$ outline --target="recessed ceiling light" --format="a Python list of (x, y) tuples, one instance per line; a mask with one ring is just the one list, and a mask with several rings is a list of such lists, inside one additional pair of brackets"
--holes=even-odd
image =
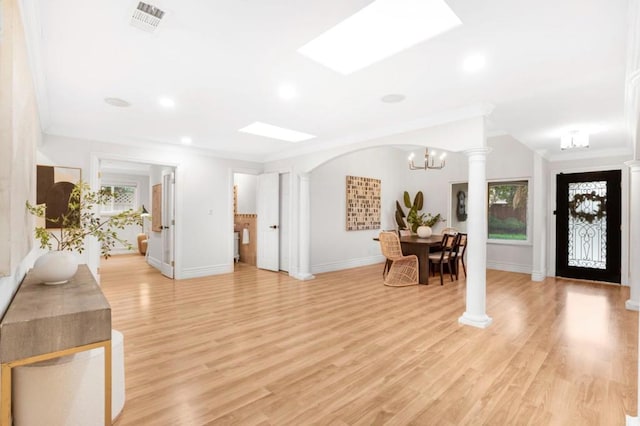
[(464, 60), (463, 65), (463, 69), (467, 72), (471, 73), (479, 71), (484, 68), (486, 64), (486, 60), (483, 54), (474, 54), (469, 56)]
[(192, 142), (192, 138), (187, 136), (183, 137), (180, 140), (182, 144), (186, 145), (190, 145)]
[(173, 108), (175, 107), (175, 103), (174, 100), (168, 97), (160, 97), (158, 100), (159, 105), (165, 108)]
[(354, 72), (462, 24), (461, 20), (457, 17), (444, 0), (376, 0), (362, 9), (298, 49), (298, 52), (333, 70), (346, 75)]
[(281, 99), (285, 100), (289, 100), (293, 99), (297, 97), (297, 92), (294, 86), (287, 84), (282, 84), (278, 89), (278, 95)]
[(397, 103), (401, 102), (405, 99), (405, 95), (399, 94), (387, 94), (381, 98), (381, 101), (387, 103)]
[(104, 98), (104, 100), (107, 104), (117, 107), (127, 107), (131, 106), (131, 103), (120, 98), (110, 97)]
[(260, 122), (255, 122), (237, 131), (242, 132), (290, 142), (298, 142), (314, 138), (317, 136), (309, 134), (264, 123)]

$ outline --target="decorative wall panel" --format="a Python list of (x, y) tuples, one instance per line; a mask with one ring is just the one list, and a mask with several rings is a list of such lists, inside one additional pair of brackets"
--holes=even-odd
[(381, 193), (381, 180), (372, 178), (350, 176), (346, 176), (346, 230), (361, 230), (380, 229)]

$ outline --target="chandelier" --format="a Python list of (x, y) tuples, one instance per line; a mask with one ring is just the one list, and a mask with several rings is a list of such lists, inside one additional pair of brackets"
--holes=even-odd
[(589, 148), (589, 136), (586, 132), (576, 131), (571, 131), (561, 136), (561, 150), (571, 149), (576, 148)]
[(443, 152), (437, 159), (436, 156), (437, 154), (435, 150), (430, 152), (428, 148), (425, 148), (424, 161), (424, 165), (420, 165), (416, 166), (414, 163), (414, 153), (411, 153), (408, 158), (409, 166), (410, 170), (420, 170), (437, 169), (441, 169), (445, 166), (445, 162), (446, 152)]

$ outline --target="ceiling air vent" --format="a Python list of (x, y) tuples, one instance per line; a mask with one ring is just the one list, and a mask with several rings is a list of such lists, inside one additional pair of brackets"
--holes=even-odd
[(139, 2), (136, 9), (134, 11), (131, 20), (131, 25), (147, 32), (154, 32), (158, 26), (165, 13), (165, 12), (156, 7), (143, 2)]

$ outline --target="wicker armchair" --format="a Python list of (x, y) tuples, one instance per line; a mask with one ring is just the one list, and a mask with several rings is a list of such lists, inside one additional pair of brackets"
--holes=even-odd
[(402, 252), (400, 242), (396, 233), (392, 232), (381, 232), (379, 237), (382, 253), (387, 258), (388, 270), (386, 267), (383, 276), (385, 285), (398, 287), (403, 286), (417, 285), (419, 283), (418, 266), (418, 259), (416, 255), (412, 255), (404, 256)]

